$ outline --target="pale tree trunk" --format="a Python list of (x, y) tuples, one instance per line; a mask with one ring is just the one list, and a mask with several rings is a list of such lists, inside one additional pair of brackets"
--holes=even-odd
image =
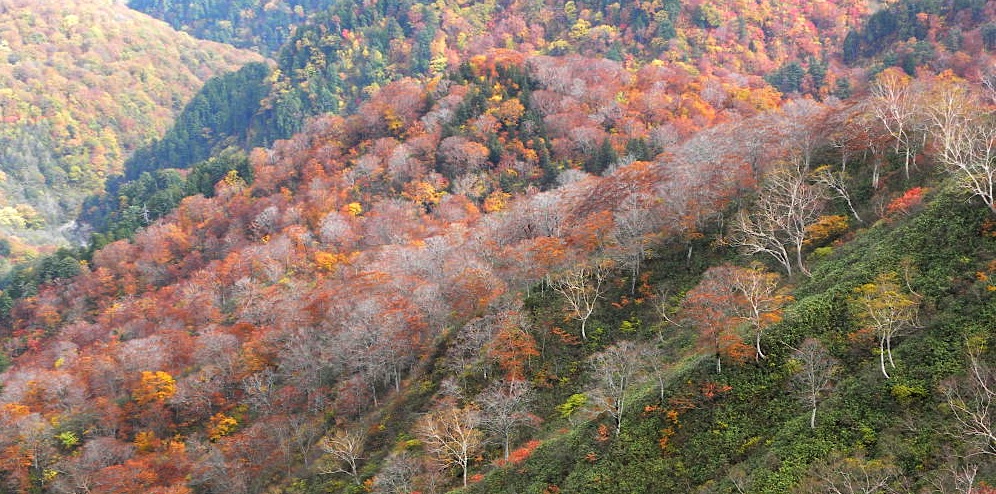
[(910, 165), (912, 158), (912, 150), (908, 145), (905, 150), (905, 162), (904, 167), (905, 177), (908, 181), (910, 177)]
[(815, 429), (818, 406), (822, 399), (822, 395), (832, 387), (833, 376), (837, 369), (837, 362), (817, 340), (811, 338), (803, 342), (802, 346), (792, 356), (802, 364), (802, 368), (793, 378), (793, 385), (800, 394), (799, 398), (804, 401), (810, 411), (810, 429)]
[(563, 296), (575, 318), (581, 323), (581, 332), (582, 340), (586, 341), (586, 323), (593, 313), (597, 302), (603, 295), (605, 290), (602, 285), (605, 277), (605, 267), (600, 265), (589, 267), (583, 266), (578, 269), (563, 274), (554, 281), (553, 288)]
[(779, 260), (786, 270), (786, 275), (791, 279), (793, 272), (792, 267), (789, 255), (787, 251), (783, 247), (779, 247), (781, 252), (779, 256), (775, 256), (780, 258)]
[(641, 260), (640, 258), (637, 258), (633, 266), (632, 273), (631, 287), (630, 295), (635, 295), (635, 290), (637, 279), (639, 275)]
[(890, 377), (886, 370), (885, 361), (886, 348), (885, 347), (885, 336), (880, 337), (880, 364), (881, 370), (883, 374), (886, 379), (890, 379)]
[(886, 335), (886, 351), (888, 355), (888, 359), (891, 367), (896, 369), (896, 366), (893, 359), (893, 355), (891, 351), (891, 335)]
[(796, 243), (796, 255), (797, 263), (801, 272), (807, 276), (811, 276), (811, 274), (805, 266), (803, 262), (802, 250), (803, 244), (801, 241)]
[(880, 184), (880, 166), (881, 168), (880, 158), (876, 155), (873, 160), (872, 187), (877, 190)]

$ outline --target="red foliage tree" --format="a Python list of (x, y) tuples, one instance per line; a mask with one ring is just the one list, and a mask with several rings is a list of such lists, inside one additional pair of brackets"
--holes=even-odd
[(688, 292), (685, 299), (682, 303), (683, 317), (698, 330), (702, 346), (715, 355), (717, 372), (722, 372), (722, 359), (724, 355), (737, 363), (753, 356), (753, 348), (745, 343), (738, 331), (737, 319), (735, 318), (737, 302), (729, 281), (735, 268), (728, 266), (712, 267), (704, 274), (701, 282), (693, 289)]

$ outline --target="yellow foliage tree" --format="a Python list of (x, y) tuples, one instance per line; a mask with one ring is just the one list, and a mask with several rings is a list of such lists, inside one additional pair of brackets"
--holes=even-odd
[(406, 183), (403, 188), (401, 195), (406, 198), (414, 202), (427, 206), (439, 204), (446, 192), (442, 190), (438, 190), (436, 186), (429, 182), (425, 181), (415, 181)]
[(331, 253), (323, 251), (320, 251), (315, 253), (315, 264), (321, 269), (330, 272), (334, 272), (340, 264), (349, 264), (350, 258), (348, 255), (339, 253)]
[(346, 211), (349, 215), (354, 216), (358, 216), (363, 213), (363, 209), (361, 204), (357, 202), (353, 202), (346, 205)]
[(211, 417), (208, 429), (209, 438), (213, 441), (215, 441), (233, 432), (238, 427), (238, 421), (234, 417), (228, 416), (220, 412)]
[(163, 402), (174, 395), (176, 391), (176, 381), (171, 375), (163, 371), (143, 371), (140, 383), (138, 387), (133, 393), (133, 398), (138, 404), (142, 405), (154, 402)]
[(916, 317), (919, 307), (919, 301), (914, 295), (903, 292), (898, 282), (898, 276), (894, 271), (877, 275), (874, 282), (861, 285), (855, 289), (855, 296), (852, 300), (852, 312), (862, 325), (873, 332), (878, 338), (881, 370), (886, 379), (890, 378), (886, 368), (886, 356), (891, 367), (896, 368), (891, 351), (891, 338), (915, 328)]
[(819, 247), (827, 244), (844, 234), (848, 228), (848, 218), (842, 215), (825, 215), (820, 217), (816, 222), (806, 227), (805, 232), (805, 237), (803, 244), (808, 247)]
[(502, 191), (495, 191), (486, 198), (483, 203), (483, 208), (485, 212), (490, 213), (497, 212), (505, 209), (508, 201), (511, 197), (511, 195)]

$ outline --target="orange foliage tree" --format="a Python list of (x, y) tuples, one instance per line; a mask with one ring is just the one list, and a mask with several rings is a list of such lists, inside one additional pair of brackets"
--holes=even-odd
[(754, 350), (751, 346), (744, 344), (737, 318), (737, 301), (730, 283), (736, 268), (727, 265), (710, 268), (704, 275), (701, 282), (694, 288), (688, 292), (682, 304), (682, 313), (685, 320), (698, 330), (700, 343), (715, 354), (717, 374), (722, 372), (722, 359), (724, 355), (736, 362), (741, 362), (753, 355)]

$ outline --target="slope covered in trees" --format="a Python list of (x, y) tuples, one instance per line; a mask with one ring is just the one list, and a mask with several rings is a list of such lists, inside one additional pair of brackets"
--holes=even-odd
[[(314, 119), (305, 133), (252, 156), (253, 184), (232, 175), (220, 183), (214, 198), (187, 198), (168, 220), (96, 252), (90, 269), (61, 287), (48, 287), (13, 311), (15, 330), (5, 342), (16, 360), (5, 377), (7, 453), (15, 455), (8, 474), (10, 485), (55, 489), (83, 481), (122, 491), (184, 486), (207, 492), (260, 491), (276, 476), (302, 476), (299, 488), (346, 489), (357, 480), (388, 493), (396, 481), (423, 486), (479, 481), (486, 492), (559, 487), (592, 489), (606, 478), (608, 491), (680, 490), (714, 482), (732, 489), (735, 482), (773, 492), (824, 481), (820, 469), (875, 468), (887, 484), (925, 486), (958, 460), (937, 455), (941, 443), (968, 453), (970, 444), (946, 440), (959, 428), (943, 391), (960, 389), (955, 372), (965, 368), (963, 342), (988, 329), (956, 322), (988, 309), (987, 207), (966, 197), (955, 181), (922, 211), (905, 193), (901, 161), (885, 165), (878, 189), (871, 182), (873, 162), (854, 158), (847, 164), (860, 215), (874, 219), (876, 196), (889, 214), (834, 255), (826, 245), (847, 230), (808, 228), (805, 263), (813, 278), (796, 273), (795, 305), (785, 294), (752, 290), (749, 279), (780, 285), (761, 268), (711, 268), (695, 288), (703, 268), (733, 252), (706, 248), (721, 231), (717, 222), (739, 194), (801, 163), (804, 147), (775, 133), (867, 114), (869, 106), (817, 107), (824, 116), (786, 117), (786, 109), (758, 115), (740, 125), (723, 123), (672, 146), (664, 159), (623, 165), (600, 177), (582, 175), (554, 190), (511, 198), (471, 187), (463, 191), (440, 184), (467, 182), (488, 159), (468, 136), (450, 151), (433, 116), (465, 90), (455, 83), (428, 102), (428, 90), (408, 80), (386, 88), (355, 116)], [(892, 291), (936, 312), (917, 321), (914, 337), (897, 338), (890, 378), (880, 375), (876, 336), (861, 296)], [(802, 406), (783, 393), (802, 369), (821, 363), (834, 358), (854, 370)], [(903, 412), (932, 425), (912, 442), (891, 420)], [(427, 127), (398, 140), (383, 116), (392, 114)], [(418, 141), (436, 152), (446, 174), (418, 167)], [(573, 423), (581, 426), (563, 438), (533, 444), (520, 439), (540, 423), (537, 440)], [(813, 148), (839, 175), (841, 155), (825, 140)], [(827, 350), (792, 356), (804, 337), (816, 337)], [(575, 311), (570, 293), (589, 293), (593, 312)], [(931, 365), (911, 365), (912, 355), (925, 353), (937, 360)], [(758, 168), (750, 167), (750, 141), (759, 142)], [(116, 450), (114, 458), (93, 459), (86, 450)], [(509, 452), (487, 445), (498, 437), (510, 440)], [(481, 455), (515, 467), (487, 466), (476, 459)], [(451, 457), (451, 441), (459, 441), (468, 453)], [(502, 408), (502, 399), (533, 405), (520, 409)], [(910, 180), (926, 181), (928, 170), (915, 169)], [(532, 393), (532, 401), (507, 398), (514, 393)], [(807, 188), (819, 184), (816, 174), (803, 177)], [(40, 432), (29, 451), (28, 430)], [(699, 340), (708, 362), (695, 357)], [(869, 245), (886, 245), (869, 258)], [(524, 65), (550, 63), (542, 56)]]
[(298, 30), (279, 53), (279, 72), (264, 126), (272, 138), (284, 138), (299, 129), (304, 117), (315, 113), (351, 111), (370, 93), (389, 81), (408, 76), (431, 77), (456, 70), (471, 57), (496, 49), (509, 49), (522, 53), (558, 56), (574, 54), (589, 57), (604, 57), (636, 67), (657, 60), (683, 68), (704, 83), (714, 73), (762, 76), (793, 62), (801, 73), (786, 92), (801, 91), (828, 95), (835, 87), (837, 74), (826, 71), (830, 60), (850, 28), (864, 16), (863, 2), (819, 2), (800, 5), (782, 2), (712, 2), (702, 5), (672, 1), (627, 4), (596, 2), (512, 2), (505, 6), (494, 2), (426, 2), (385, 0), (372, 2), (360, 11), (349, 2), (338, 2)]
[[(991, 92), (976, 71), (906, 74), (899, 68), (850, 72), (856, 94), (847, 99), (784, 98), (758, 75), (706, 64), (717, 50), (684, 61), (605, 59), (579, 36), (559, 54), (468, 43), (435, 74), (381, 82), (340, 113), (306, 119), (300, 133), (248, 154), (194, 138), (216, 154), (184, 171), (151, 169), (120, 189), (144, 229), (95, 251), (83, 266), (67, 252), (40, 266), (43, 284), (13, 283), (3, 288), (21, 300), (0, 302), (4, 356), (0, 405), (0, 478), (10, 490), (44, 492), (621, 492), (805, 492), (856, 489), (889, 492), (981, 492), (996, 479), (988, 405), (993, 397), (994, 243)], [(675, 33), (720, 31), (729, 19), (718, 4), (686, 5)], [(530, 11), (553, 30), (561, 13), (597, 26), (612, 10), (574, 4), (574, 9)], [(152, 196), (177, 207), (150, 208)]]
[(196, 37), (229, 44), (242, 48), (254, 50), (264, 54), (273, 54), (285, 43), (295, 26), (306, 20), (309, 15), (333, 4), (335, 0), (304, 0), (276, 1), (244, 0), (221, 2), (209, 0), (128, 0), (129, 7), (165, 21), (175, 29), (187, 32)]
[(77, 220), (97, 232), (93, 243), (99, 246), (105, 243), (103, 239), (127, 238), (137, 230), (171, 211), (183, 197), (199, 193), (211, 195), (214, 184), (230, 170), (239, 169), (244, 177), (250, 178), (244, 150), (249, 146), (252, 121), (269, 87), (266, 80), (271, 71), (264, 63), (250, 63), (239, 70), (210, 79), (178, 115), (172, 127), (165, 135), (133, 153), (124, 163), (124, 173), (110, 178), (105, 184), (105, 193), (88, 197)]
[[(654, 112), (653, 128), (625, 130), (634, 137), (629, 150), (643, 160), (656, 147), (647, 140), (667, 140), (676, 134), (685, 134), (710, 123), (775, 105), (778, 97), (760, 77), (775, 71), (786, 74), (778, 87), (784, 91), (826, 96), (848, 86), (848, 72), (827, 70), (833, 54), (850, 27), (863, 16), (862, 4), (846, 2), (796, 6), (760, 2), (755, 16), (737, 16), (748, 7), (735, 2), (698, 6), (672, 2), (628, 6), (575, 3), (543, 5), (514, 2), (503, 7), (488, 1), (471, 5), (405, 1), (376, 1), (359, 10), (352, 2), (335, 2), (297, 28), (277, 55), (278, 67), (267, 80), (273, 83), (251, 123), (247, 143), (234, 134), (232, 143), (246, 148), (289, 137), (311, 116), (328, 112), (347, 115), (388, 82), (409, 76), (425, 81), (455, 73), (466, 73), (474, 59), (496, 49), (518, 54), (546, 54), (557, 57), (609, 57), (633, 73), (647, 65), (658, 66), (667, 83), (650, 88), (644, 76), (644, 87), (634, 88), (646, 98), (663, 98), (660, 104), (648, 102), (636, 111)], [(113, 184), (107, 195), (84, 214), (83, 222), (127, 236), (137, 226), (159, 217), (165, 211), (144, 211), (140, 217), (126, 210), (147, 201), (128, 192), (128, 204), (118, 211), (119, 185)], [(153, 150), (151, 155), (139, 155), (127, 165), (126, 178), (133, 179), (163, 167), (183, 168), (191, 164), (183, 158), (170, 166), (169, 156)], [(598, 153), (585, 152), (586, 169), (604, 168), (620, 142), (604, 147), (602, 138), (587, 125), (576, 131), (579, 140), (598, 140), (581, 146), (598, 149)], [(135, 184), (127, 190), (162, 196), (172, 182), (148, 177), (145, 185)], [(601, 89), (597, 94), (606, 100), (628, 96)], [(596, 118), (603, 120), (615, 118), (609, 103)], [(465, 112), (480, 111), (480, 99), (461, 109)], [(208, 125), (220, 141), (232, 135)], [(549, 70), (542, 77), (559, 79), (563, 75)], [(598, 82), (589, 80), (573, 89), (579, 91)], [(619, 71), (606, 77), (625, 78)], [(195, 140), (189, 147), (205, 148)], [(546, 140), (541, 128), (533, 132)], [(606, 81), (608, 87), (625, 81)], [(219, 106), (220, 114), (232, 112)]]
[(51, 241), (58, 227), (77, 216), (82, 199), (101, 190), (107, 177), (121, 172), (124, 159), (132, 152), (166, 131), (176, 113), (210, 76), (234, 69), (260, 57), (215, 43), (200, 42), (172, 30), (161, 23), (110, 1), (55, 1), (7, 1), (0, 8), (0, 28), (2, 35), (0, 78), (0, 233), (17, 235), (37, 244)]

